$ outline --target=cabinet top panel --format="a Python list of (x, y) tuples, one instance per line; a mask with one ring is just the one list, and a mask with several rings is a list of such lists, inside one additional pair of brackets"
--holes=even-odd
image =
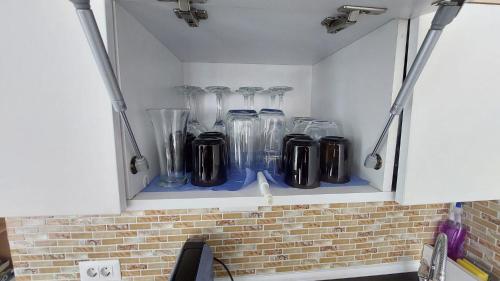
[[(290, 65), (309, 65), (317, 63), (326, 57), (376, 29), (394, 18), (409, 18), (432, 10), (431, 0), (350, 0), (208, 0), (203, 4), (192, 4), (196, 8), (206, 10), (208, 14), (208, 19), (200, 21), (200, 26), (195, 28), (188, 26), (184, 20), (177, 18), (173, 10), (179, 6), (176, 2), (160, 2), (156, 0), (118, 0), (119, 4), (139, 21), (175, 55), (184, 62), (244, 63)], [(329, 34), (321, 23), (325, 17), (341, 15), (336, 9), (345, 5), (387, 8), (386, 12), (380, 15), (360, 15), (357, 23), (335, 34)]]

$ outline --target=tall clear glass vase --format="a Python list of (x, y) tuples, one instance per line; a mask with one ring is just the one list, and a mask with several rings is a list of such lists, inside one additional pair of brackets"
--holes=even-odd
[(175, 109), (162, 108), (158, 109), (148, 109), (147, 111), (151, 119), (153, 125), (161, 173), (160, 176), (160, 186), (167, 187), (175, 187), (183, 185), (187, 182), (186, 169), (185, 148), (187, 125), (189, 114), (189, 109)]

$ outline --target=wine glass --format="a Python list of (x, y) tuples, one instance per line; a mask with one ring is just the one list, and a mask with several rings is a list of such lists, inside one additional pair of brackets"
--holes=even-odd
[[(273, 86), (275, 87), (270, 87), (269, 90), (270, 91), (276, 95), (278, 96), (278, 109), (283, 110), (284, 100), (284, 95), (285, 93), (293, 90), (293, 87), (287, 86)], [(272, 96), (271, 97), (272, 100), (276, 98)]]
[(245, 109), (254, 110), (254, 99), (255, 93), (262, 91), (264, 89), (261, 87), (240, 87), (236, 92), (242, 95), (243, 95), (244, 99)]
[(268, 89), (261, 91), (260, 94), (269, 96), (269, 106), (266, 108), (271, 109), (275, 109), (276, 107), (276, 94), (275, 92)]
[(195, 86), (184, 85), (175, 87), (178, 92), (187, 96), (186, 103), (186, 107), (190, 110), (190, 114), (188, 122), (188, 132), (194, 134), (192, 135), (198, 136), (199, 134), (207, 131), (206, 127), (198, 121), (198, 98), (197, 100), (198, 95), (206, 93), (203, 89)]
[(226, 94), (231, 93), (231, 92), (230, 88), (223, 86), (210, 86), (205, 88), (209, 93), (212, 93), (216, 95), (216, 101), (217, 105), (216, 112), (216, 120), (214, 124), (212, 129), (215, 131), (220, 132), (225, 134), (226, 132), (226, 128), (225, 123), (223, 119), (223, 108), (222, 99), (224, 94)]

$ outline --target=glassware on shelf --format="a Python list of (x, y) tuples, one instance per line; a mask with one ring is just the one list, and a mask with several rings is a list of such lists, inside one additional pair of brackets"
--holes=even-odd
[(216, 101), (217, 105), (216, 110), (216, 120), (214, 124), (212, 129), (215, 131), (224, 133), (226, 132), (226, 128), (223, 116), (223, 95), (226, 94), (231, 93), (231, 92), (230, 88), (222, 86), (210, 86), (205, 88), (209, 93), (212, 93), (216, 95)]
[(226, 124), (226, 128), (228, 140), (230, 165), (231, 178), (237, 180), (245, 180), (245, 178), (248, 173), (247, 169), (251, 170), (255, 169), (257, 144), (257, 138), (259, 123), (258, 114), (253, 110), (230, 110), (227, 116)]
[(305, 134), (306, 134), (312, 137), (313, 139), (318, 140), (322, 138), (322, 137), (331, 136), (341, 136), (340, 133), (339, 129), (335, 122), (331, 121), (321, 120), (316, 120), (309, 122), (306, 128), (305, 129)]
[(256, 93), (261, 91), (264, 89), (261, 87), (240, 87), (236, 92), (244, 96), (244, 105), (245, 109), (254, 110), (254, 97)]
[(278, 98), (278, 102), (277, 109), (283, 110), (284, 102), (284, 95), (285, 93), (293, 90), (293, 87), (287, 86), (273, 86), (275, 87), (270, 87), (268, 90), (274, 93), (274, 98), (272, 94), (271, 99), (276, 99), (276, 95)]
[(339, 183), (345, 183), (350, 181), (350, 154), (349, 141), (342, 137), (336, 137), (328, 136), (320, 139), (320, 159), (321, 181), (338, 184)]
[(287, 143), (285, 151), (286, 155), (285, 160), (286, 158), (284, 169), (284, 179), (286, 184), (292, 187), (307, 189), (319, 187), (320, 183), (319, 156), (319, 146), (317, 140), (307, 139), (292, 138)]
[(276, 94), (275, 92), (268, 89), (261, 91), (260, 94), (265, 95), (267, 95), (269, 98), (269, 104), (267, 108), (272, 109), (276, 109), (277, 108), (276, 99)]
[(306, 127), (308, 126), (310, 122), (314, 121), (314, 118), (308, 117), (294, 117), (292, 120), (290, 133), (300, 134), (304, 134), (305, 132)]
[(147, 111), (152, 121), (159, 158), (161, 172), (160, 177), (159, 185), (165, 187), (176, 187), (185, 184), (187, 180), (186, 171), (185, 151), (187, 124), (189, 113), (189, 109), (174, 109), (163, 108), (159, 109), (148, 109)]
[(260, 142), (259, 155), (260, 153), (259, 161), (261, 161), (262, 169), (268, 171), (271, 176), (277, 176), (279, 173), (281, 154), (282, 149), (281, 148), (283, 138), (285, 134), (286, 121), (283, 111), (276, 109), (263, 109), (259, 111), (260, 129), (259, 136)]
[(197, 136), (201, 133), (207, 131), (207, 129), (202, 123), (198, 121), (198, 108), (199, 110), (198, 101), (198, 96), (205, 93), (204, 89), (194, 86), (185, 85), (181, 86), (174, 87), (180, 94), (186, 95), (186, 105), (190, 112), (190, 117), (188, 123), (188, 132), (192, 133), (193, 135)]
[(205, 137), (199, 137), (193, 141), (193, 171), (191, 177), (191, 183), (196, 186), (207, 187), (221, 185), (227, 181), (227, 175), (226, 162), (227, 158), (226, 151), (226, 144), (223, 138), (219, 137), (211, 137), (205, 134)]

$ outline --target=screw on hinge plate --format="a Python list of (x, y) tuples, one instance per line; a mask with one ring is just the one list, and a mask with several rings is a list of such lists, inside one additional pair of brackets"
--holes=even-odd
[(174, 11), (175, 15), (180, 19), (183, 19), (189, 26), (194, 27), (199, 27), (199, 20), (205, 20), (208, 18), (208, 14), (206, 10), (198, 9), (190, 5), (195, 3), (199, 4), (203, 4), (207, 2), (207, 0), (157, 0), (163, 2), (178, 2), (178, 8), (175, 8)]
[(325, 26), (328, 33), (336, 33), (356, 23), (360, 15), (379, 15), (384, 13), (388, 10), (385, 8), (368, 7), (358, 6), (354, 6), (346, 5), (339, 8), (338, 11), (340, 15), (325, 18), (321, 23), (321, 25)]

